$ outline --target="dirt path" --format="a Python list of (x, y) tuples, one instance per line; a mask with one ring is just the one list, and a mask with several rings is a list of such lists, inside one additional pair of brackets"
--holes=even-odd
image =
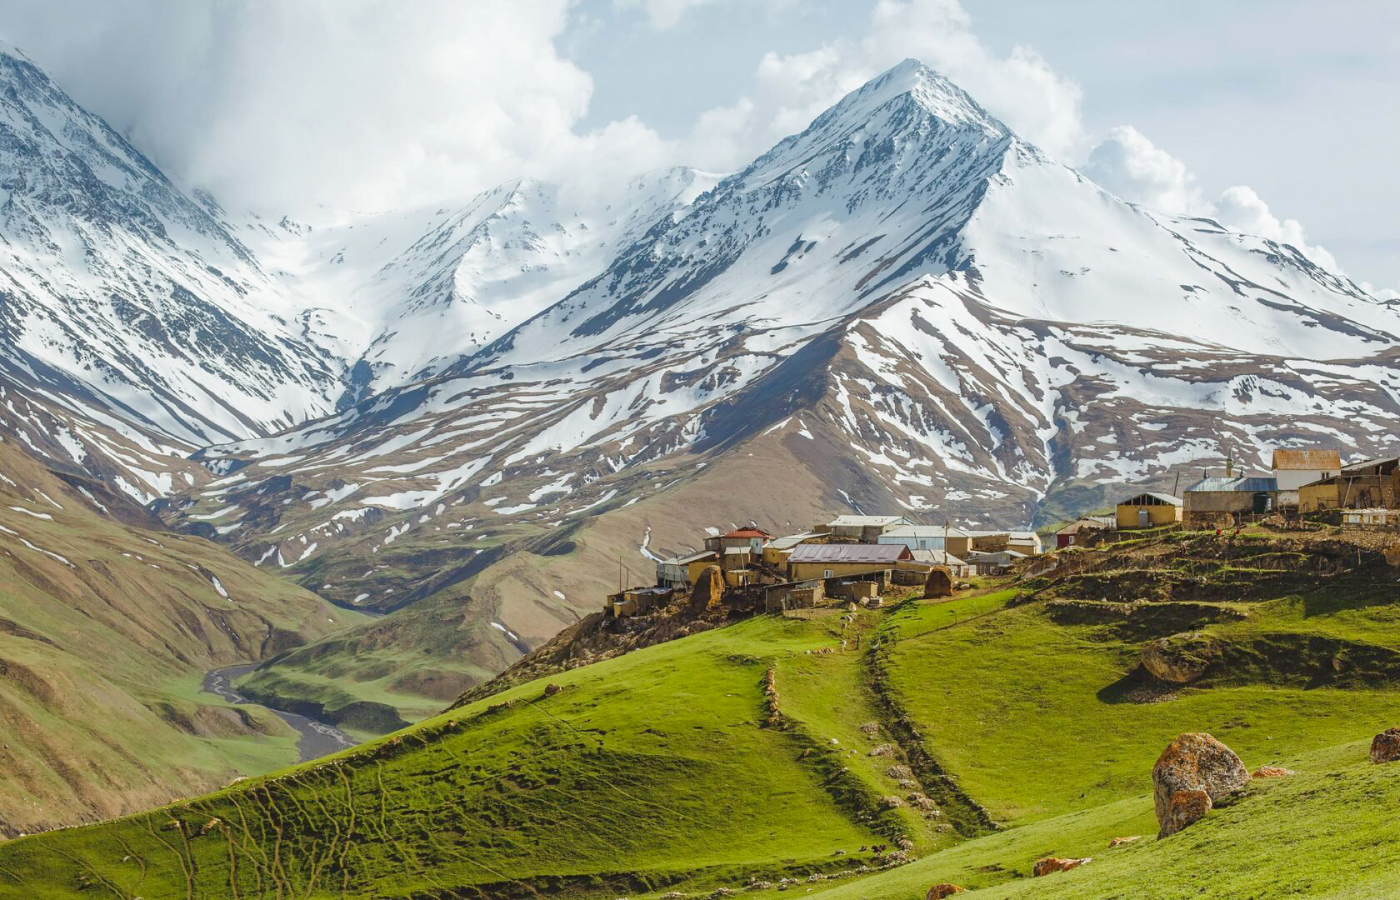
[[(313, 760), (356, 745), (357, 741), (335, 727), (298, 714), (266, 707), (298, 732), (300, 738), (298, 747), (301, 762)], [(253, 664), (242, 664), (209, 671), (205, 674), (201, 691), (217, 696), (230, 703), (242, 705), (259, 705), (237, 692), (233, 685), (233, 681), (256, 668)]]

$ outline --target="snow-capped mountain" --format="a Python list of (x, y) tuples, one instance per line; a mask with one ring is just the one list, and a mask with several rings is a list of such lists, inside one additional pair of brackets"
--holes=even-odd
[[(1192, 460), (1265, 454), (1275, 443), (1332, 443), (1358, 454), (1380, 450), (1393, 432), (1400, 378), (1394, 367), (1400, 312), (1285, 245), (1230, 232), (1212, 221), (1163, 217), (1124, 202), (1020, 139), (947, 80), (911, 60), (875, 79), (754, 162), (619, 248), (605, 269), (478, 351), (413, 382), (286, 434), (207, 450), (204, 456), (232, 473), (188, 498), (187, 517), (214, 516), (243, 553), (258, 562), (314, 570), (318, 588), (342, 602), (392, 608), (470, 577), (501, 560), (497, 548), (527, 539), (550, 551), (551, 536), (655, 497), (656, 534), (646, 552), (677, 548), (696, 524), (674, 507), (689, 485), (735, 471), (760, 447), (791, 461), (789, 509), (819, 504), (1013, 525), (1102, 492), (1104, 485), (1165, 479)], [(521, 601), (560, 608), (548, 589), (522, 586)], [(762, 501), (771, 521), (787, 521), (782, 499)]]
[(81, 108), (20, 52), (0, 46), (0, 235), (0, 369), (44, 384), (54, 391), (86, 393), (119, 417), (199, 446), (271, 433), (333, 410), (340, 382), (339, 364), (303, 337), (274, 285), (230, 228), (211, 198), (187, 196), (105, 122)]
[[(779, 529), (840, 507), (1011, 526), (1096, 504), (1121, 482), (1164, 485), (1225, 453), (1262, 462), (1276, 443), (1340, 445), (1348, 455), (1389, 451), (1400, 401), (1400, 304), (1383, 302), (1289, 246), (1231, 231), (1210, 220), (1165, 217), (1122, 201), (1022, 140), (949, 81), (911, 60), (876, 78), (739, 172), (720, 180), (684, 168), (643, 175), (615, 197), (584, 199), (575, 187), (517, 179), (461, 204), (312, 223), (226, 214), (211, 198), (183, 193), (100, 120), (80, 109), (20, 54), (0, 54), (0, 149), (6, 168), (0, 226), (0, 378), (27, 406), (10, 406), (6, 426), (55, 459), (126, 481), (170, 521), (213, 538), (348, 605), (388, 609), (469, 588), (503, 653), (543, 638), (596, 601), (623, 550), (633, 562), (693, 544), (696, 530), (754, 517)], [(38, 438), (42, 423), (59, 423), (76, 439)]]
[(562, 186), (521, 177), (482, 193), (463, 206), (349, 217), (322, 228), (259, 225), (249, 229), (248, 243), (309, 311), (353, 363), (352, 388), (358, 396), (421, 379), (475, 351), (604, 270), (619, 248), (628, 246), (659, 221), (673, 216), (718, 179), (692, 169), (679, 168), (647, 173), (628, 182), (618, 196), (575, 197)]

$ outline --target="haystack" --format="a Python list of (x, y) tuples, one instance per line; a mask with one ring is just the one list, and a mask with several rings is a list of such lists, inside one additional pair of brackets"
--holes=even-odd
[(929, 573), (925, 582), (924, 599), (944, 598), (953, 596), (954, 590), (954, 582), (949, 568), (945, 566), (934, 566)]
[(710, 565), (705, 568), (695, 582), (690, 598), (689, 605), (691, 611), (697, 613), (702, 612), (707, 609), (717, 607), (721, 605), (725, 587), (725, 582), (722, 570), (716, 565)]

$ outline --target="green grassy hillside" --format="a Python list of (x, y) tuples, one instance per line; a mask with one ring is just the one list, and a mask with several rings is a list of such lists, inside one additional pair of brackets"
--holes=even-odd
[[(1227, 545), (1203, 534), (1074, 555), (1053, 576), (936, 603), (910, 599), (885, 610), (763, 616), (518, 685), (329, 760), (241, 783), (214, 795), (110, 823), (0, 844), (0, 897), (250, 897), (651, 896), (732, 892), (775, 897), (782, 888), (854, 898), (918, 900), (932, 883), (952, 880), (989, 896), (1206, 897), (1381, 896), (1400, 859), (1400, 836), (1386, 822), (1400, 794), (1400, 768), (1369, 764), (1365, 741), (1400, 718), (1393, 570), (1374, 553), (1325, 539), (1246, 537)], [(1292, 778), (1261, 782), (1176, 836), (1156, 842), (1149, 772), (1162, 747), (1185, 730), (1210, 731), (1240, 753), (1247, 765), (1282, 764), (1298, 771)], [(1188, 628), (1211, 636), (1221, 660), (1192, 685), (1168, 687), (1137, 666), (1143, 642)], [(1030, 864), (1044, 855), (1096, 857), (1084, 868), (1031, 881)], [(1143, 839), (1109, 851), (1110, 838), (1131, 835)]]
[(200, 539), (170, 534), (142, 510), (97, 482), (67, 472), (61, 478), (7, 441), (0, 443), (0, 733), (0, 833), (6, 836), (122, 814), (213, 788), (237, 774), (267, 771), (297, 759), (295, 735), (266, 710), (229, 706), (199, 690), (206, 669), (260, 659), (289, 646), (333, 632), (358, 619)]

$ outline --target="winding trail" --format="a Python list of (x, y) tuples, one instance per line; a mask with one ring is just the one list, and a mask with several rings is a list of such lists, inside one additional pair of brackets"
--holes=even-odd
[[(298, 746), (301, 762), (307, 762), (356, 745), (358, 741), (331, 725), (297, 714), (265, 706), (299, 733), (300, 739)], [(205, 674), (201, 688), (203, 692), (217, 696), (230, 703), (241, 705), (260, 705), (238, 693), (233, 686), (233, 681), (257, 667), (253, 664), (239, 664), (209, 671)]]

